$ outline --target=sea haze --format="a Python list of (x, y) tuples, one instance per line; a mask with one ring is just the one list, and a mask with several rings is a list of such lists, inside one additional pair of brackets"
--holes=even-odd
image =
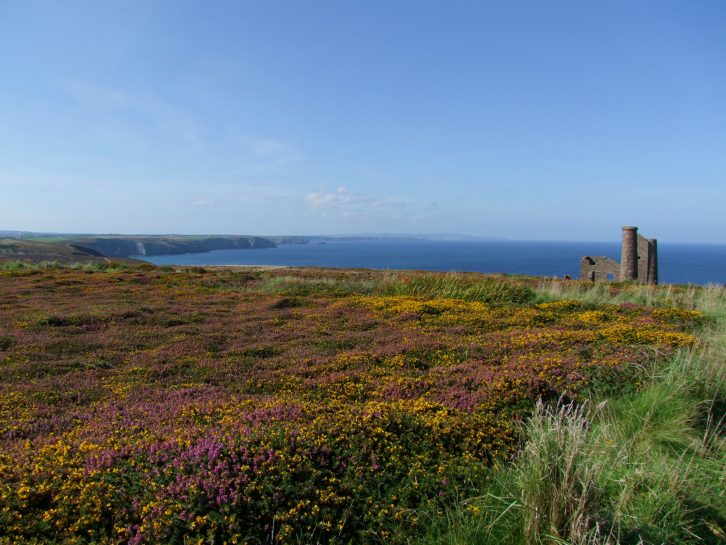
[[(251, 250), (220, 250), (207, 253), (160, 256), (134, 256), (158, 265), (265, 265), (389, 269), (412, 269), (438, 271), (461, 271), (520, 274), (540, 276), (579, 276), (580, 258), (584, 255), (604, 255), (620, 260), (620, 243), (612, 242), (451, 241), (412, 240), (350, 240), (332, 241), (328, 240), (301, 244), (283, 244), (275, 248)], [(726, 283), (726, 245), (690, 244), (662, 244), (658, 246), (660, 282), (665, 283)]]

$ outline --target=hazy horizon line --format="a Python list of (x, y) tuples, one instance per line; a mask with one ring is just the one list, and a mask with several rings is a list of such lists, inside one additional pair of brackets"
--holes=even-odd
[[(40, 238), (44, 236), (114, 237), (249, 237), (272, 238), (306, 238), (310, 239), (321, 238), (417, 238), (426, 239), (439, 238), (443, 241), (458, 241), (521, 242), (555, 242), (578, 243), (619, 243), (619, 239), (543, 239), (479, 235), (460, 233), (413, 233), (409, 232), (397, 233), (386, 232), (378, 233), (368, 233), (296, 234), (261, 234), (219, 233), (175, 233), (171, 232), (143, 233), (86, 232), (32, 231), (4, 229), (0, 231), (0, 236), (10, 236), (14, 238), (24, 238), (23, 235)], [(711, 245), (726, 245), (726, 242), (706, 242), (686, 240), (665, 240), (659, 239), (660, 244), (688, 244)]]

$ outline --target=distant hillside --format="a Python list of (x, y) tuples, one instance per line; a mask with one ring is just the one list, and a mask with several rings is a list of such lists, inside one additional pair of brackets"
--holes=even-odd
[(73, 244), (54, 242), (43, 242), (15, 239), (0, 239), (0, 262), (11, 261), (44, 262), (57, 262), (62, 264), (79, 263), (104, 263), (110, 260), (93, 249), (80, 247)]
[(107, 257), (128, 257), (134, 255), (146, 256), (159, 255), (174, 255), (190, 253), (205, 253), (213, 250), (230, 249), (250, 249), (271, 248), (275, 247), (275, 243), (265, 238), (252, 236), (234, 236), (232, 237), (212, 237), (208, 238), (186, 237), (85, 237), (70, 239), (66, 242), (77, 247), (88, 249)]

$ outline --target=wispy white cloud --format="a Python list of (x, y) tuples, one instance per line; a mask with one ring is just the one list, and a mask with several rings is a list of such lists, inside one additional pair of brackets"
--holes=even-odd
[(288, 143), (284, 142), (267, 139), (262, 139), (251, 142), (249, 146), (252, 153), (256, 156), (262, 159), (269, 159), (291, 161), (296, 160), (302, 157), (301, 152)]
[(87, 106), (97, 108), (120, 108), (133, 107), (138, 103), (138, 99), (129, 94), (76, 81), (68, 81), (60, 84), (61, 88), (67, 95), (79, 102)]
[(244, 174), (258, 174), (296, 166), (307, 157), (298, 147), (288, 142), (279, 139), (242, 137), (235, 139), (235, 146), (239, 149), (238, 160), (243, 162), (244, 166), (232, 169), (231, 173), (235, 175)]
[(58, 85), (63, 93), (83, 109), (91, 111), (96, 135), (102, 140), (133, 145), (136, 149), (152, 149), (160, 151), (171, 148), (174, 152), (197, 153), (210, 157), (226, 157), (227, 173), (235, 175), (246, 174), (256, 174), (290, 168), (307, 158), (297, 145), (282, 138), (243, 133), (235, 130), (221, 130), (202, 114), (180, 107), (173, 102), (155, 94), (144, 92), (139, 93), (105, 87), (81, 81), (66, 81)]
[(334, 190), (325, 188), (306, 194), (305, 201), (309, 210), (324, 217), (352, 219), (367, 221), (378, 219), (404, 219), (412, 215), (412, 205), (406, 202), (377, 197), (362, 193), (349, 191), (345, 186), (341, 186)]
[(369, 199), (361, 195), (350, 194), (345, 187), (340, 186), (337, 190), (332, 192), (324, 189), (306, 194), (306, 202), (313, 208), (329, 208), (358, 203)]
[[(123, 125), (128, 126), (128, 114), (133, 113), (142, 124), (138, 131), (145, 139), (149, 137), (148, 127), (151, 127), (169, 141), (182, 142), (186, 150), (196, 149), (204, 146), (200, 125), (190, 113), (157, 96), (145, 94), (134, 94), (77, 81), (70, 81), (59, 84), (65, 94), (86, 108), (103, 111), (113, 114), (124, 114)], [(106, 135), (115, 133), (106, 126), (107, 121), (99, 129), (99, 134)]]
[(216, 202), (216, 200), (212, 199), (197, 199), (192, 201), (192, 206), (202, 208), (215, 206)]

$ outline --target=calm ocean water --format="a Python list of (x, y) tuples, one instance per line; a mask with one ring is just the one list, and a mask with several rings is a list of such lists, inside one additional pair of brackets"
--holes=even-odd
[[(276, 248), (252, 250), (220, 250), (207, 253), (166, 256), (136, 256), (157, 265), (271, 265), (390, 269), (413, 269), (439, 271), (497, 272), (543, 276), (579, 276), (580, 257), (584, 255), (605, 255), (620, 260), (620, 243), (495, 241), (373, 241), (369, 240), (353, 241), (348, 240), (296, 245), (281, 245)], [(726, 245), (690, 244), (669, 244), (659, 243), (660, 279), (662, 283), (726, 283)]]

